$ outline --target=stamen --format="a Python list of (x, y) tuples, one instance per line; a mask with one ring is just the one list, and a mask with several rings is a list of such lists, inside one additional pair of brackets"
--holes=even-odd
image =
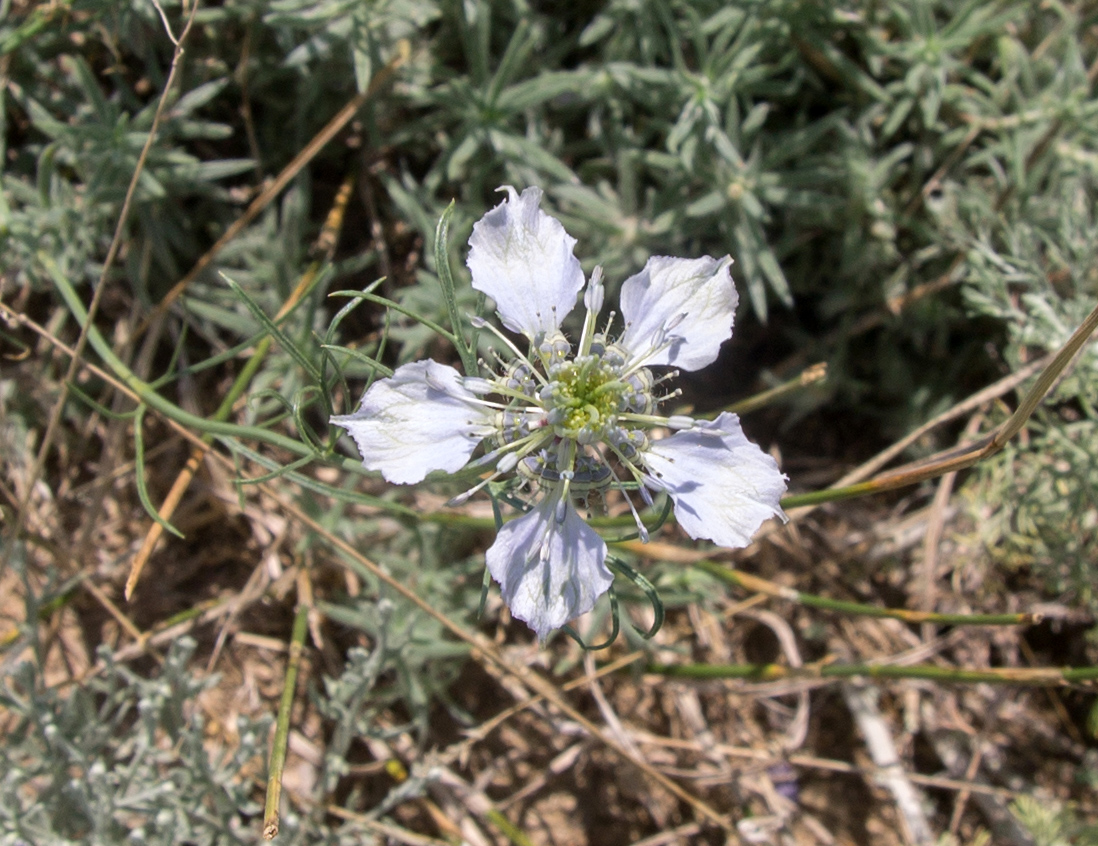
[(500, 455), (495, 471), (473, 487), (447, 501), (446, 505), (451, 508), (461, 505), (491, 482), (512, 471), (525, 456), (538, 449), (543, 448), (551, 436), (544, 431), (538, 431), (522, 439), (510, 442), (490, 452), (478, 459), (478, 463), (485, 463)]
[(445, 503), (445, 507), (456, 507), (462, 505), (491, 482), (503, 475), (499, 470), (488, 476), (471, 488), (453, 497)]
[[(501, 395), (523, 403), (528, 403), (537, 398), (524, 393), (512, 389), (496, 381), (493, 388), (493, 393)], [(539, 406), (531, 406), (523, 410), (530, 412), (541, 412), (544, 410)], [(509, 403), (505, 405), (497, 405), (501, 408), (511, 408), (514, 403)]]
[[(477, 394), (497, 394), (510, 397), (528, 403), (532, 397), (511, 390), (497, 382), (493, 383), (478, 377), (463, 377), (461, 386), (475, 395), (470, 397), (454, 393), (454, 386), (443, 381), (434, 374), (427, 372), (424, 378), (428, 386), (468, 405), (503, 410), (510, 408), (512, 403), (504, 404), (480, 398)], [(541, 412), (539, 407), (526, 408), (526, 412)]]
[(661, 329), (657, 334), (656, 343), (646, 351), (638, 355), (629, 361), (621, 374), (621, 378), (626, 378), (645, 366), (647, 362), (664, 350), (669, 348), (673, 344), (676, 339), (675, 337), (669, 338), (664, 338), (665, 332)]
[(693, 419), (685, 415), (674, 415), (670, 417), (626, 412), (618, 415), (618, 421), (653, 427), (664, 427), (675, 430), (691, 428), (695, 423)]
[[(611, 465), (607, 462), (604, 454), (596, 446), (595, 450), (599, 455), (605, 466), (609, 469), (614, 481), (626, 502), (637, 526), (639, 536), (643, 544), (649, 542), (649, 534), (623, 483)], [(640, 489), (646, 493), (648, 493), (642, 484)], [(649, 506), (651, 503), (649, 496)]]
[(584, 295), (584, 303), (587, 310), (582, 328), (577, 356), (585, 356), (590, 354), (597, 317), (603, 304), (605, 296), (604, 287), (602, 281), (603, 272), (601, 266), (596, 266)]
[(534, 365), (501, 330), (481, 317), (474, 315), (470, 317), (470, 321), (474, 327), (487, 329), (508, 347), (514, 354), (518, 360), (520, 360), (528, 366), (531, 374), (540, 381), (543, 385), (547, 383), (545, 379)]
[[(500, 410), (514, 409), (514, 403), (502, 403), (475, 397), (456, 397), (467, 404)], [(531, 397), (511, 390), (503, 386), (494, 384), (490, 393), (506, 396), (524, 402), (529, 402)], [(531, 406), (522, 410), (526, 413), (535, 413), (542, 412), (541, 407)]]
[(472, 393), (479, 395), (487, 395), (493, 393), (493, 386), (488, 380), (481, 377), (468, 376), (463, 379), (463, 387)]
[(651, 505), (651, 499), (644, 485), (643, 473), (616, 445), (609, 441), (603, 441), (604, 445), (608, 447), (615, 455), (623, 466), (628, 470), (638, 484), (642, 497), (646, 500), (646, 504)]
[(653, 388), (665, 382), (674, 380), (679, 378), (680, 374), (680, 371), (676, 369), (662, 375), (654, 380), (652, 383)]
[(551, 336), (543, 337), (536, 348), (540, 359), (546, 371), (551, 374), (554, 367), (558, 366), (566, 361), (572, 350), (570, 342), (559, 332)]
[(505, 443), (485, 455), (480, 461), (491, 460), (498, 456), (508, 453), (514, 452), (518, 461), (536, 450), (547, 447), (555, 436), (550, 428), (539, 428), (535, 431), (522, 437)]

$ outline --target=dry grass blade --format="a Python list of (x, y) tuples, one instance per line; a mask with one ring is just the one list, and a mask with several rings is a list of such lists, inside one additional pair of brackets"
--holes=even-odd
[[(1050, 354), (1030, 363), (1016, 372), (1006, 376), (962, 401), (923, 424), (877, 455), (838, 480), (832, 487), (840, 488), (863, 481), (871, 476), (929, 432), (942, 425), (964, 415), (978, 410), (992, 401), (1012, 391), (1052, 362), (1054, 355)], [(790, 515), (799, 517), (811, 508), (793, 510)]]
[(801, 517), (813, 506), (820, 503), (894, 490), (970, 467), (1000, 451), (1024, 426), (1044, 397), (1088, 340), (1098, 325), (1098, 308), (1095, 308), (1042, 371), (1035, 384), (1027, 393), (1016, 411), (994, 431), (970, 444), (947, 450), (929, 458), (883, 474), (862, 483), (830, 488), (815, 494), (799, 495), (786, 498), (791, 504), (806, 507), (790, 510), (790, 519)]
[(925, 461), (880, 477), (868, 483), (875, 490), (887, 490), (904, 486), (972, 466), (997, 452), (1022, 429), (1037, 407), (1071, 361), (1079, 352), (1098, 326), (1098, 308), (1095, 308), (1042, 372), (1015, 412), (994, 432), (972, 445), (967, 445), (941, 454)]

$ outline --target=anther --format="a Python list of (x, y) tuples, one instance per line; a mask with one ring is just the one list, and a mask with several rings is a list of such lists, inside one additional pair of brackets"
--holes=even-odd
[(604, 302), (605, 296), (604, 284), (602, 283), (603, 271), (601, 266), (597, 266), (592, 272), (592, 276), (584, 295), (584, 304), (588, 311), (595, 315), (600, 312)]
[(483, 396), (493, 393), (494, 389), (491, 383), (486, 379), (479, 377), (464, 377), (463, 384), (464, 388), (474, 394)]
[(425, 373), (425, 381), (429, 387), (430, 387), (441, 392), (449, 394), (451, 387), (442, 380), (428, 368)]
[(682, 312), (666, 321), (663, 326), (663, 332), (669, 332), (682, 323), (682, 322), (687, 316), (687, 312)]

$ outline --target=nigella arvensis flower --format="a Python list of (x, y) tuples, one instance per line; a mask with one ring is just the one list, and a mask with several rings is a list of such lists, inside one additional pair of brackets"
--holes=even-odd
[[(614, 579), (606, 565), (607, 545), (576, 511), (575, 501), (612, 488), (638, 492), (647, 504), (652, 502), (649, 489), (668, 493), (677, 521), (691, 535), (727, 547), (745, 547), (762, 522), (781, 513), (779, 502), (786, 483), (774, 460), (745, 438), (736, 415), (724, 413), (712, 421), (659, 416), (658, 380), (649, 367), (696, 370), (715, 361), (720, 345), (730, 337), (738, 297), (729, 273), (730, 259), (654, 257), (622, 285), (620, 300), (624, 328), (616, 338), (598, 324), (604, 293), (600, 268), (595, 270), (582, 298), (587, 312), (575, 346), (560, 331), (586, 282), (569, 237), (560, 222), (538, 209), (542, 191), (530, 187), (521, 194), (507, 186), (508, 198), (474, 225), (468, 260), (473, 287), (493, 298), (502, 325), (529, 341), (525, 354), (505, 334), (479, 318), (474, 323), (494, 333), (509, 353), (488, 375), (463, 377), (451, 367), (427, 360), (405, 365), (370, 387), (356, 413), (331, 419), (353, 435), (367, 468), (378, 471), (391, 483), (416, 484), (433, 471), (455, 472), (467, 464), (481, 443), (486, 451), (475, 463), (495, 470), (458, 501), (505, 474), (517, 473), (541, 499), (527, 514), (504, 524), (486, 555), (487, 564), (513, 614), (528, 623), (542, 641), (553, 630), (592, 608)], [(641, 538), (648, 535), (634, 509)], [(659, 439), (653, 430), (674, 432)]]

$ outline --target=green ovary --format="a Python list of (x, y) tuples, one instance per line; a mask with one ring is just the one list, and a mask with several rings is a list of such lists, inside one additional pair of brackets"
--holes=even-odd
[(556, 389), (553, 406), (564, 414), (555, 427), (557, 434), (562, 437), (576, 438), (584, 428), (596, 438), (601, 437), (614, 422), (614, 417), (621, 409), (623, 396), (626, 386), (617, 379), (617, 372), (595, 359), (582, 364), (571, 362), (563, 366), (554, 375), (554, 385)]

